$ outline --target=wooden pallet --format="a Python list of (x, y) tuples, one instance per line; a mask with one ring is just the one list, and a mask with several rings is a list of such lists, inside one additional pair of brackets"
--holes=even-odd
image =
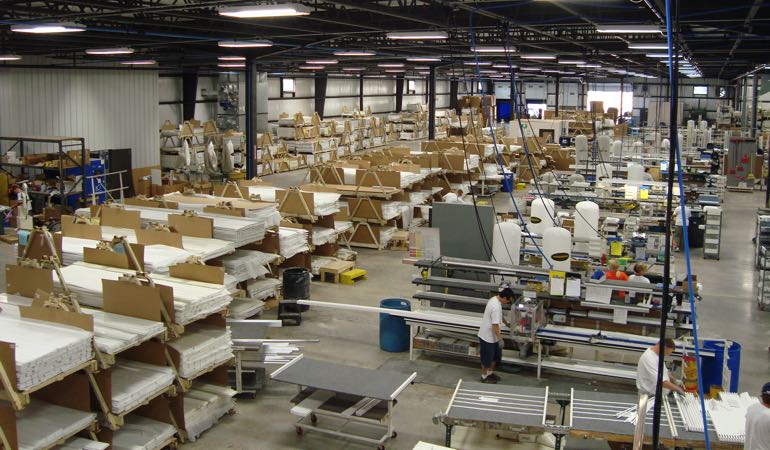
[(354, 268), (355, 263), (352, 261), (343, 261), (341, 260), (330, 263), (326, 266), (320, 268), (320, 278), (322, 282), (326, 282), (329, 276), (331, 276), (331, 282), (336, 284), (341, 282), (340, 277), (344, 272), (349, 271)]

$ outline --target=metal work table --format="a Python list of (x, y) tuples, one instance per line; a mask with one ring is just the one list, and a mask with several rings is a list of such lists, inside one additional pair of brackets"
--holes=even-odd
[[(561, 439), (568, 435), (576, 439), (594, 439), (625, 443), (633, 442), (635, 425), (616, 415), (637, 405), (638, 396), (634, 394), (614, 394), (571, 390), (564, 393), (554, 393), (547, 387), (542, 388), (502, 385), (491, 385), (460, 380), (445, 412), (434, 416), (434, 423), (442, 423), (446, 428), (446, 446), (451, 447), (451, 434), (453, 427), (460, 426), (528, 433), (550, 432), (556, 436), (556, 449), (561, 449)], [(684, 420), (675, 401), (667, 398), (662, 410), (660, 433), (662, 443), (670, 447), (705, 448), (704, 435), (700, 433), (687, 431)], [(737, 450), (742, 448), (742, 444), (720, 442), (709, 420), (708, 425), (711, 448)], [(645, 423), (645, 442), (651, 441), (652, 427), (652, 407), (647, 412)]]
[(291, 409), (291, 413), (301, 417), (296, 423), (296, 432), (301, 436), (307, 430), (377, 445), (379, 449), (384, 449), (385, 442), (398, 436), (392, 426), (392, 410), (398, 396), (416, 378), (416, 372), (409, 375), (393, 372), (355, 367), (307, 358), (300, 356), (271, 374), (271, 379), (297, 385), (299, 389), (298, 394), (291, 401), (296, 405)]

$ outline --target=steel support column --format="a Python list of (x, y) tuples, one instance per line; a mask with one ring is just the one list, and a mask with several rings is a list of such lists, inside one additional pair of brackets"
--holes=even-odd
[(359, 80), (359, 111), (363, 111), (364, 107), (364, 75), (360, 73)]
[[(458, 110), (458, 97), (459, 81), (456, 79), (450, 79), (450, 84), (449, 108), (454, 110)], [(430, 69), (433, 70), (435, 69)]]
[(429, 131), (428, 135), (430, 140), (435, 139), (435, 124), (436, 102), (436, 81), (435, 66), (431, 66), (429, 76), (428, 82), (429, 86), (428, 111), (429, 115), (428, 122)]
[[(558, 77), (555, 77), (555, 112), (556, 116), (559, 116), (559, 107), (560, 85), (560, 77), (556, 76)], [(621, 88), (622, 90), (622, 86), (621, 84)]]
[(395, 111), (398, 113), (402, 111), (403, 105), (404, 83), (404, 75), (399, 75), (396, 79), (396, 88), (395, 107)]
[(182, 115), (184, 121), (194, 119), (196, 106), (198, 76), (197, 72), (185, 72), (182, 76), (182, 104), (183, 108)]
[(247, 179), (253, 178), (256, 173), (256, 167), (258, 163), (256, 159), (256, 130), (257, 126), (256, 113), (256, 91), (255, 86), (256, 68), (255, 63), (253, 58), (249, 58), (246, 63), (246, 78), (245, 82), (246, 94), (245, 110), (246, 118), (246, 173)]
[(315, 79), (314, 93), (315, 101), (315, 110), (319, 115), (321, 119), (323, 119), (325, 106), (327, 86), (328, 82), (328, 78), (326, 74), (316, 74)]
[(758, 104), (759, 74), (755, 73), (752, 77), (753, 77), (752, 90), (752, 99), (751, 106), (752, 104), (751, 125), (751, 137), (756, 137), (757, 133)]

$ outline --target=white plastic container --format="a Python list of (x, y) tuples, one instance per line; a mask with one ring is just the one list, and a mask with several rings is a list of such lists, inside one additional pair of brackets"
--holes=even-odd
[(628, 166), (628, 175), (627, 179), (630, 181), (639, 181), (643, 180), (644, 176), (645, 170), (644, 166), (634, 163), (630, 163)]
[(557, 270), (569, 271), (571, 264), (571, 257), (572, 239), (569, 231), (560, 227), (549, 227), (543, 232), (542, 246), (543, 252), (546, 256), (542, 262), (542, 267)]
[(575, 205), (576, 212), (574, 215), (574, 235), (576, 238), (591, 239), (598, 237), (597, 232), (599, 226), (600, 208), (596, 203), (589, 201), (581, 201)]
[(511, 221), (507, 221), (496, 224), (494, 228), (492, 248), (494, 258), (496, 262), (506, 264), (518, 265), (520, 261), (521, 237), (521, 229), (519, 225)]
[(576, 161), (585, 161), (589, 159), (587, 139), (586, 135), (579, 135), (575, 137), (575, 143)]
[(604, 161), (609, 161), (610, 156), (610, 152), (612, 140), (609, 136), (604, 135), (597, 138), (597, 148), (600, 155), (597, 155), (597, 159), (599, 162)]
[(616, 140), (612, 142), (610, 154), (614, 156), (620, 156), (620, 155), (622, 151), (622, 143), (620, 140)]
[(534, 199), (532, 202), (530, 212), (530, 219), (528, 227), (529, 231), (536, 234), (542, 234), (546, 228), (554, 226), (553, 219), (556, 215), (554, 202), (549, 199), (540, 197)]
[(597, 164), (596, 169), (596, 176), (597, 180), (602, 179), (609, 178), (613, 178), (613, 165), (610, 163), (600, 163), (602, 164)]

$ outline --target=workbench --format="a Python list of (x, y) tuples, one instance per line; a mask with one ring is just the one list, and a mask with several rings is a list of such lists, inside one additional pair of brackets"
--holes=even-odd
[(299, 356), (271, 374), (271, 379), (297, 385), (298, 393), (291, 401), (295, 406), (291, 409), (291, 413), (300, 417), (295, 425), (297, 434), (302, 436), (307, 430), (377, 445), (378, 449), (384, 449), (386, 442), (397, 436), (392, 424), (392, 412), (398, 396), (416, 378), (416, 372), (409, 375), (393, 372), (355, 367), (324, 361), (316, 360)]
[[(570, 390), (562, 393), (553, 392), (547, 387), (532, 387), (486, 384), (459, 380), (446, 411), (433, 417), (435, 422), (446, 426), (446, 446), (451, 447), (451, 433), (454, 426), (460, 426), (534, 434), (549, 432), (556, 436), (556, 450), (560, 449), (562, 438), (605, 440), (612, 443), (633, 443), (635, 425), (615, 415), (637, 405), (638, 396), (632, 393), (616, 394)], [(674, 399), (667, 398), (661, 412), (660, 442), (668, 447), (705, 448), (704, 434), (687, 431), (684, 420)], [(742, 449), (742, 444), (720, 442), (709, 419), (708, 424), (711, 449), (736, 450)], [(653, 416), (651, 407), (646, 415), (645, 442), (651, 442)]]

